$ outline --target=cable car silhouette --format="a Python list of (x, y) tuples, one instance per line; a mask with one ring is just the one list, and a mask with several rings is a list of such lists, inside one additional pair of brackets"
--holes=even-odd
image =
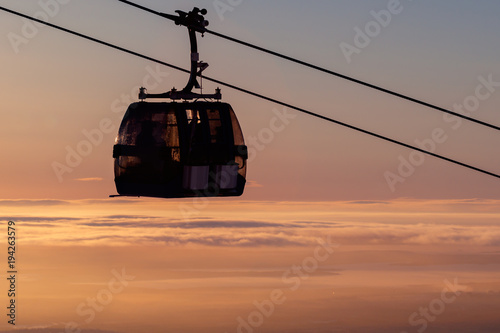
[[(176, 11), (180, 16), (162, 14), (175, 20), (175, 24), (188, 26), (191, 45), (191, 68), (189, 81), (182, 91), (172, 90), (162, 94), (148, 94), (145, 88), (140, 89), (139, 97), (140, 101), (129, 106), (122, 120), (113, 150), (115, 183), (119, 196), (145, 196), (167, 198), (229, 196), (239, 196), (243, 193), (246, 180), (246, 164), (248, 156), (241, 127), (233, 110), (229, 104), (220, 102), (221, 93), (218, 87), (214, 94), (193, 93), (192, 88), (200, 88), (197, 78), (209, 65), (200, 61), (197, 49), (196, 32), (203, 33), (208, 23), (203, 17), (206, 13), (205, 9), (194, 8), (190, 13)], [(144, 102), (149, 98), (168, 98), (171, 102)]]

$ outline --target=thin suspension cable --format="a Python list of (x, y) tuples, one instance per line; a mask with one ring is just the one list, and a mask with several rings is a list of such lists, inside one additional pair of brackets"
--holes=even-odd
[(128, 49), (97, 39), (87, 35), (82, 34), (72, 30), (35, 18), (0, 6), (0, 10), (2, 10), (21, 17), (43, 24), (53, 28), (88, 40), (104, 45), (141, 58), (164, 65), (183, 72), (190, 73), (190, 71), (185, 69), (153, 58)]
[(132, 2), (131, 1), (121, 0), (117, 0), (119, 1), (129, 5), (145, 11), (149, 12), (153, 14), (158, 15), (163, 17), (161, 14), (161, 12), (156, 11), (146, 7), (140, 5)]
[[(327, 74), (332, 75), (381, 92), (433, 109), (445, 113), (453, 115), (458, 117), (496, 130), (500, 130), (500, 127), (474, 118), (469, 117), (464, 115), (423, 101), (376, 85), (336, 72), (327, 69), (271, 50), (243, 41), (239, 39), (222, 34), (208, 29), (205, 32), (216, 36), (257, 50), (301, 65)], [(118, 1), (159, 16), (169, 19), (169, 17), (165, 17), (162, 13), (126, 0), (118, 0)]]
[[(462, 162), (434, 153), (425, 150), (379, 134), (351, 125), (310, 111), (249, 90), (212, 78), (205, 76), (204, 78), (210, 81), (227, 87), (277, 104), (293, 109), (298, 111), (342, 126), (392, 143), (417, 151), (478, 172), (500, 179), (500, 175), (484, 170)], [(52, 28), (80, 37), (133, 55), (189, 74), (190, 71), (154, 58), (115, 45), (62, 27), (0, 6), (0, 10), (52, 27)]]

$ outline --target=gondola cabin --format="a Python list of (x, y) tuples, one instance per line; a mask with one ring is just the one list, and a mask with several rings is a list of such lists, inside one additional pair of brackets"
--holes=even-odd
[[(160, 94), (147, 94), (145, 88), (141, 88), (139, 95), (141, 101), (130, 105), (123, 118), (113, 151), (116, 190), (122, 196), (144, 196), (168, 198), (228, 196), (240, 196), (243, 192), (246, 180), (247, 149), (239, 123), (233, 110), (229, 104), (220, 102), (221, 96), (220, 89), (216, 89), (215, 94), (192, 93), (192, 88), (202, 88), (196, 80), (209, 65), (201, 62), (197, 51), (196, 32), (205, 32), (208, 23), (203, 16), (207, 10), (195, 8), (190, 12), (176, 11), (180, 16), (165, 15), (175, 20), (176, 24), (188, 26), (191, 47), (191, 68), (189, 81), (182, 91), (173, 90)], [(171, 102), (144, 102), (149, 98), (168, 98)]]
[(230, 104), (218, 102), (155, 103), (139, 102), (130, 105), (122, 121), (113, 151), (116, 189), (120, 195), (131, 196), (145, 196), (171, 198), (199, 196), (237, 196), (242, 195), (245, 183), (247, 152), (240, 126)]

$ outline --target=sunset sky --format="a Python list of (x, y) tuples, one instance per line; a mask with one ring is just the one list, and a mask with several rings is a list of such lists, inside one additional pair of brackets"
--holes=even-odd
[[(235, 109), (251, 152), (244, 195), (236, 198), (166, 200), (142, 198), (114, 198), (112, 146), (126, 106), (137, 99), (138, 87), (144, 85), (154, 94), (185, 86), (187, 74), (30, 22), (0, 10), (0, 88), (3, 103), (0, 114), (0, 215), (6, 230), (9, 219), (16, 222), (18, 242), (18, 300), (16, 332), (62, 332), (66, 331), (131, 333), (136, 332), (392, 332), (497, 332), (500, 328), (500, 180), (429, 156), (422, 158), (410, 150), (223, 87), (223, 99)], [(133, 0), (142, 5), (165, 13), (206, 7), (211, 29), (499, 126), (500, 122), (499, 2), (494, 0), (306, 1), (219, 0), (181, 1)], [(199, 39), (200, 59), (210, 64), (207, 75), (359, 127), (441, 154), (500, 175), (499, 132), (474, 124), (258, 52), (208, 34)], [(56, 24), (179, 66), (189, 68), (189, 44), (186, 28), (114, 0), (0, 0), (0, 6), (44, 18)], [(12, 332), (3, 312), (0, 331)], [(204, 80), (204, 91), (211, 92), (218, 86)], [(6, 296), (5, 268), (0, 291)], [(87, 303), (94, 299), (103, 301), (93, 309)], [(427, 307), (432, 312), (427, 318), (418, 312)], [(122, 285), (116, 281), (118, 275), (129, 277)], [(6, 232), (0, 239), (6, 245)]]

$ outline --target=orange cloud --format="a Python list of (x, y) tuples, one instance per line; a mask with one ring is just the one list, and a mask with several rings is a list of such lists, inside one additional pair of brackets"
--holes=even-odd
[(246, 183), (246, 187), (259, 188), (263, 187), (265, 186), (261, 184), (256, 181), (252, 180), (247, 180)]
[(98, 182), (103, 180), (103, 178), (99, 177), (91, 177), (87, 178), (79, 178), (73, 179), (77, 181), (88, 182)]

